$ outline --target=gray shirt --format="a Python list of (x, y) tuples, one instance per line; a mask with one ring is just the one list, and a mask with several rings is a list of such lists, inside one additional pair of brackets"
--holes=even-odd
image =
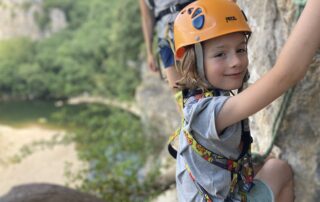
[[(224, 103), (230, 97), (226, 96), (219, 96), (217, 97), (209, 97), (198, 100), (194, 97), (189, 98), (186, 103), (184, 109), (185, 122), (183, 128), (192, 133), (193, 136), (197, 141), (208, 149), (216, 153), (232, 159), (237, 159), (242, 151), (239, 150), (239, 146), (241, 139), (241, 124), (240, 122), (230, 126), (224, 130), (222, 134), (218, 135), (215, 126), (215, 120)], [(205, 201), (202, 195), (199, 193), (197, 188), (189, 175), (185, 165), (187, 162), (192, 174), (196, 180), (209, 194), (216, 201), (224, 201), (228, 194), (231, 181), (231, 176), (230, 172), (214, 165), (208, 162), (194, 152), (190, 145), (187, 142), (183, 133), (180, 133), (179, 138), (179, 149), (177, 157), (176, 179), (178, 198), (180, 202), (201, 201)]]

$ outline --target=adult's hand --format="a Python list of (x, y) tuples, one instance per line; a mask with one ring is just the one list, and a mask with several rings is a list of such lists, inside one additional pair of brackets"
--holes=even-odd
[(147, 61), (147, 62), (149, 70), (154, 71), (152, 72), (157, 72), (158, 70), (157, 64), (155, 59), (153, 55), (151, 53), (149, 56), (148, 54)]

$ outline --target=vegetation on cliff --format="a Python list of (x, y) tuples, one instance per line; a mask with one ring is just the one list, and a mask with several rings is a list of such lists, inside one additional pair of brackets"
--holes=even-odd
[[(152, 185), (151, 185), (157, 172), (156, 170), (148, 175), (144, 174), (142, 168), (148, 156), (155, 151), (151, 145), (151, 140), (144, 135), (142, 129), (141, 122), (133, 115), (118, 109), (107, 108), (102, 105), (79, 105), (81, 106), (68, 107), (55, 114), (53, 117), (56, 123), (72, 128), (72, 132), (68, 137), (77, 144), (80, 159), (89, 162), (89, 168), (83, 168), (81, 173), (67, 173), (71, 183), (76, 182), (82, 182), (78, 188), (83, 191), (94, 194), (108, 201), (147, 201), (156, 191)], [(77, 114), (77, 116), (70, 116), (70, 114)]]
[[(50, 22), (49, 17), (49, 9), (58, 8), (64, 11), (68, 22), (67, 28), (47, 38), (37, 41), (32, 41), (27, 38), (14, 38), (1, 42), (0, 51), (0, 96), (12, 98), (35, 100), (51, 100), (64, 99), (84, 93), (91, 95), (103, 96), (117, 100), (132, 100), (136, 88), (140, 81), (139, 70), (136, 65), (142, 41), (138, 3), (133, 0), (120, 0), (116, 1), (94, 0), (90, 1), (84, 0), (43, 0), (43, 12), (34, 16), (40, 28), (45, 29)], [(84, 168), (83, 173), (67, 173), (72, 181), (81, 181), (79, 189), (95, 194), (108, 201), (146, 201), (155, 191), (150, 189), (153, 177), (140, 172), (148, 154), (153, 151), (149, 141), (144, 135), (139, 117), (119, 109), (110, 109), (105, 106), (92, 104), (74, 107), (63, 107), (55, 113), (53, 117), (55, 122), (65, 127), (72, 128), (72, 133), (68, 133), (68, 138), (77, 143), (77, 147), (81, 159), (89, 162), (89, 168)]]
[[(135, 65), (129, 65), (137, 60), (142, 40), (138, 6), (137, 2), (132, 0), (108, 1), (99, 0), (87, 1), (83, 0), (73, 1), (69, 0), (65, 1), (48, 0), (44, 2), (44, 10), (59, 8), (65, 12), (68, 22), (68, 28), (40, 41), (34, 41), (24, 38), (1, 41), (0, 52), (0, 90), (2, 95), (35, 99), (39, 98), (54, 99), (69, 97), (85, 92), (121, 99), (131, 99), (139, 82), (139, 72)], [(50, 23), (46, 20), (49, 12), (45, 12), (37, 17), (38, 21), (44, 23)]]

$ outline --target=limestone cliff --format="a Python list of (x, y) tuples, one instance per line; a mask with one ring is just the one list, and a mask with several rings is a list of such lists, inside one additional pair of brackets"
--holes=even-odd
[[(254, 124), (253, 131), (260, 151), (265, 150), (272, 138), (273, 126), (278, 116), (280, 117), (278, 130), (274, 131), (277, 136), (275, 141), (275, 145), (280, 148), (280, 157), (288, 161), (294, 170), (295, 178), (295, 187), (296, 201), (303, 202), (311, 202), (319, 201), (320, 197), (319, 192), (320, 182), (319, 167), (320, 151), (319, 147), (320, 143), (320, 118), (319, 114), (320, 110), (320, 58), (318, 54), (304, 79), (300, 82), (284, 96), (262, 111), (253, 116), (252, 126)], [(257, 79), (272, 66), (288, 35), (296, 21), (297, 7), (289, 0), (272, 0), (266, 1), (258, 0), (254, 2), (247, 0), (243, 0), (238, 2), (244, 9), (249, 17), (249, 22), (252, 26), (253, 30), (253, 35), (249, 45), (252, 79), (253, 80)], [(283, 115), (278, 115), (279, 109), (284, 109)]]
[[(273, 152), (281, 158), (287, 160), (293, 168), (295, 177), (295, 187), (296, 201), (303, 202), (314, 202), (319, 201), (320, 197), (320, 169), (319, 165), (320, 159), (320, 151), (319, 147), (320, 143), (320, 69), (320, 58), (318, 54), (311, 66), (305, 78), (283, 96), (275, 101), (265, 109), (254, 115), (251, 119), (251, 126), (254, 139), (254, 150), (260, 154), (264, 153), (271, 143), (274, 134), (276, 136)], [(250, 26), (251, 25), (253, 33), (249, 42), (249, 54), (251, 79), (249, 83), (256, 81), (273, 66), (280, 51), (292, 28), (296, 21), (297, 12), (302, 6), (297, 7), (291, 0), (257, 0), (253, 1), (249, 0), (238, 0), (237, 2), (247, 15)], [(163, 84), (157, 82), (156, 75), (148, 75), (142, 85), (146, 84), (146, 86), (141, 86), (137, 98), (142, 106), (148, 109), (146, 115), (152, 124), (165, 134), (169, 135), (179, 119), (174, 113), (178, 113), (171, 107), (175, 105), (169, 92), (169, 97), (165, 93), (171, 91), (159, 89)], [(174, 188), (153, 201), (155, 202), (166, 201), (175, 201)], [(167, 162), (163, 160), (168, 165), (175, 167), (172, 161)], [(163, 159), (170, 159), (166, 154)], [(151, 97), (145, 96), (152, 93)], [(155, 88), (158, 93), (154, 93)]]
[(48, 27), (44, 30), (40, 29), (37, 23), (36, 18), (43, 14), (42, 0), (0, 0), (0, 39), (6, 39), (14, 37), (27, 37), (35, 40), (50, 36), (51, 34), (60, 30), (67, 26), (66, 18), (64, 14), (61, 10), (57, 9), (51, 9), (48, 14), (50, 19)]

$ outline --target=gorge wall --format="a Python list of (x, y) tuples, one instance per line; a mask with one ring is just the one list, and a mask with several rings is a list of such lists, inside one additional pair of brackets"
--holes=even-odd
[[(275, 135), (275, 144), (272, 150), (272, 154), (289, 162), (294, 171), (296, 201), (301, 202), (315, 202), (320, 200), (320, 168), (319, 164), (320, 160), (320, 151), (319, 147), (320, 143), (320, 67), (320, 53), (315, 58), (305, 78), (283, 96), (278, 99), (263, 110), (251, 117), (250, 122), (254, 139), (254, 151), (263, 154), (270, 145)], [(249, 42), (249, 46), (248, 50), (250, 63), (249, 67), (251, 76), (249, 83), (256, 81), (273, 66), (279, 53), (296, 21), (299, 7), (295, 4), (298, 1), (284, 0), (238, 0), (237, 2), (246, 14), (253, 33)], [(174, 131), (174, 125), (179, 125), (179, 117), (176, 110), (172, 95), (168, 89), (165, 91), (161, 89), (162, 83), (158, 84), (157, 75), (152, 75), (145, 73), (144, 82), (137, 92), (137, 99), (142, 107), (148, 109), (145, 115), (147, 120), (152, 120), (153, 127), (157, 128), (162, 131), (161, 135), (169, 135), (170, 131)], [(167, 192), (158, 198), (153, 202), (168, 201), (176, 201), (173, 187)], [(166, 153), (166, 148), (164, 148), (162, 161), (166, 167), (164, 174), (169, 171), (168, 165), (174, 167), (174, 163)], [(152, 93), (151, 97), (145, 96)], [(169, 96), (165, 93), (169, 92)]]
[(60, 30), (67, 26), (66, 16), (61, 10), (57, 9), (51, 9), (49, 12), (49, 26), (42, 30), (37, 22), (37, 18), (43, 14), (42, 0), (0, 0), (0, 39), (6, 39), (16, 37), (27, 37), (35, 40), (50, 36), (51, 34)]

